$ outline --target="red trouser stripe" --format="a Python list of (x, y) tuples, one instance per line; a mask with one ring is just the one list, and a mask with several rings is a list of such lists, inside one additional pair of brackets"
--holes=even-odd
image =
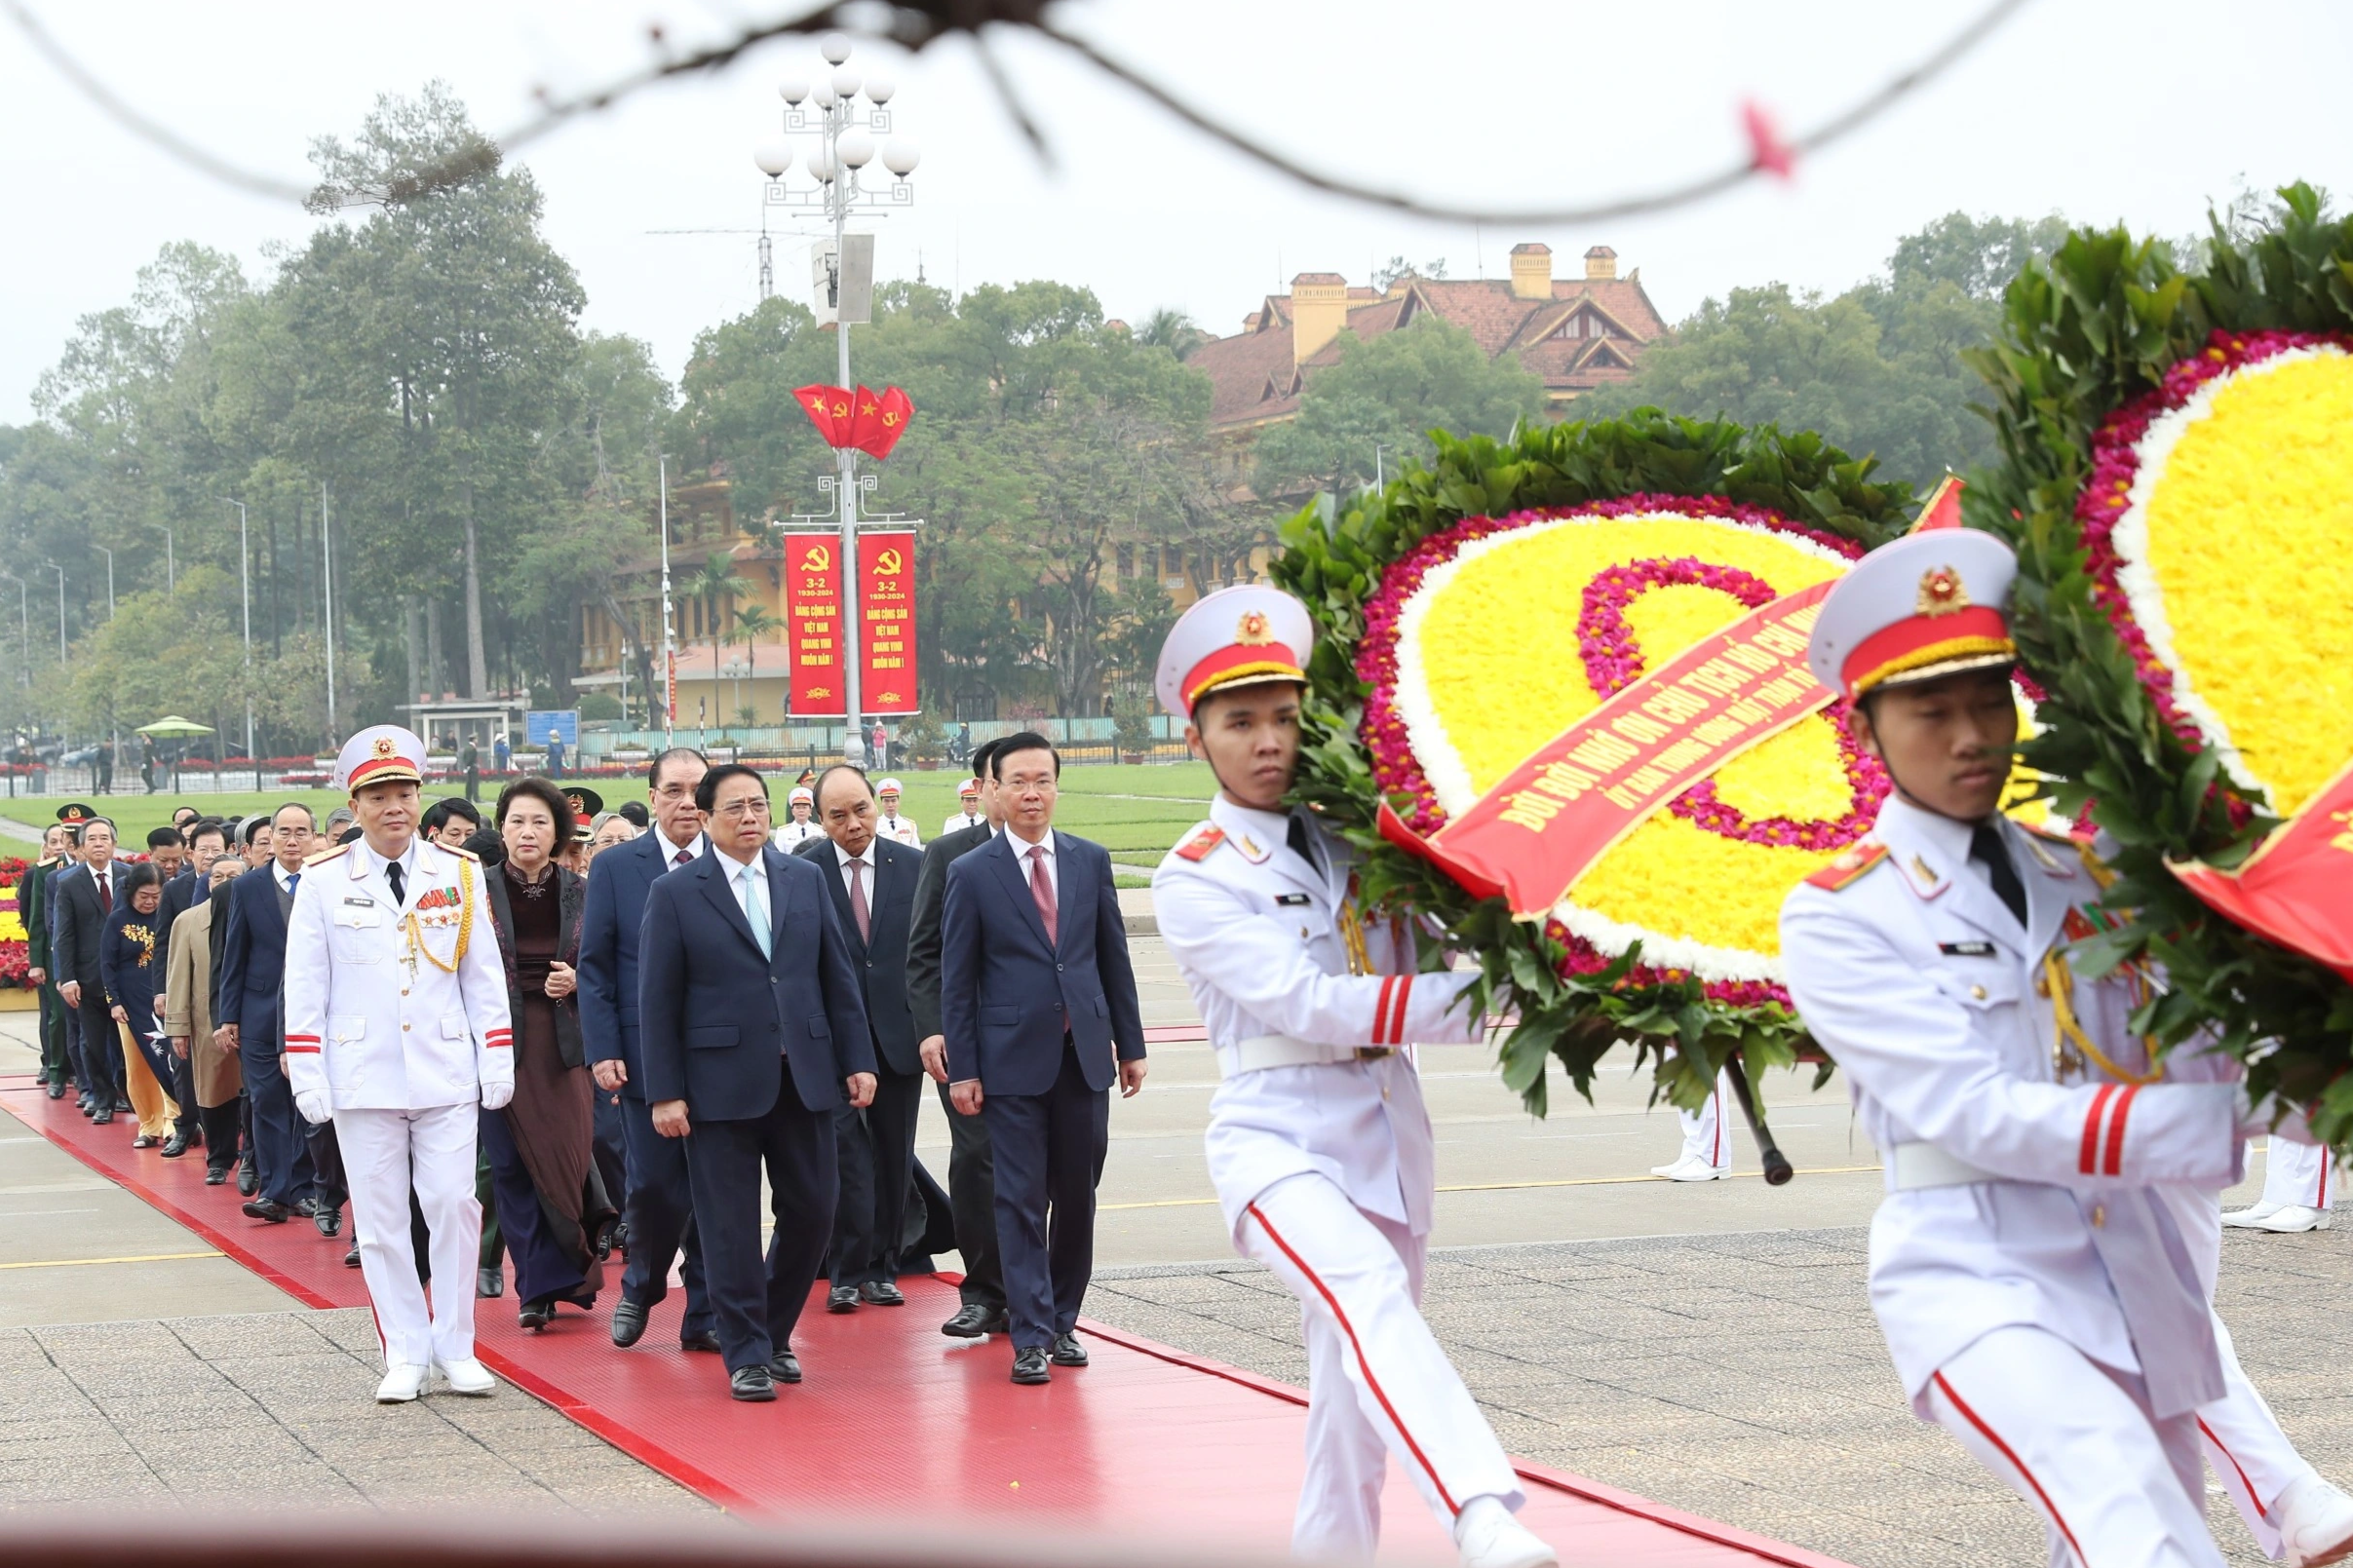
[(2269, 1506), (2257, 1491), (2243, 1467), (2201, 1416), (2198, 1421), (2199, 1430), (2213, 1447), (2227, 1460), (2247, 1494), (2266, 1515), (2269, 1511)]
[(2329, 1206), (2329, 1179), (2333, 1162), (2333, 1155), (2325, 1153), (2320, 1169), (2318, 1194), (2315, 1206), (2325, 1211)]
[(1376, 1009), (1369, 1043), (1375, 1047), (1383, 1045), (1391, 997), (1396, 985), (1396, 976), (1390, 975), (1383, 978), (1376, 1002)]
[(1941, 1372), (1932, 1374), (1932, 1380), (1964, 1418), (1992, 1444), (2028, 1483), (2044, 1510), (2067, 1543), (2079, 1563), (2089, 1563), (2080, 1546), (2045, 1489), (2006, 1441), (1980, 1418), (1961, 1397)]
[(1721, 1146), (1723, 1138), (1723, 1122), (1720, 1086), (1711, 1092), (1715, 1109), (1713, 1123), (1713, 1141), (1710, 1159), (1712, 1167), (1720, 1169), (1723, 1165)]
[(1254, 1203), (1247, 1207), (1286, 1258), (1303, 1274), (1331, 1311), (1348, 1339), (1368, 1387), (1432, 1483), (1449, 1513), (1459, 1514), (1460, 1508), (1451, 1497), (1436, 1470), (1410, 1432), (1407, 1429), (1369, 1364), (1355, 1330), (1335, 1295), (1277, 1231)]
[(2079, 1154), (2079, 1172), (2087, 1175), (2095, 1173), (2100, 1145), (2101, 1128), (2105, 1109), (2117, 1087), (2113, 1084), (2104, 1084), (2099, 1088), (2086, 1114)]
[(2141, 1086), (2133, 1085), (2124, 1089), (2117, 1098), (2110, 1124), (2102, 1173), (2111, 1176), (2119, 1175), (2129, 1112)]

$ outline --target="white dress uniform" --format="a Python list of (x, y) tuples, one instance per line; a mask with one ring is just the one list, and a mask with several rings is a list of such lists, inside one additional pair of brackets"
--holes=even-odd
[[(472, 1282), (480, 1243), (481, 1212), (476, 1193), (478, 1109), (507, 1104), (515, 1086), (508, 992), (477, 860), (416, 835), (394, 862), (361, 840), (310, 859), (295, 890), (285, 967), (285, 1053), (296, 1102), (313, 1122), (332, 1116), (346, 1167), (363, 1273), (370, 1294), (392, 1387), (400, 1371), (443, 1367), (463, 1392), (489, 1392), (474, 1358)], [(347, 742), (336, 775), (356, 791), (372, 783), (414, 780), (425, 749), (412, 734), (384, 725)], [(430, 1314), (413, 1256), (409, 1219), (412, 1187), (430, 1233), (432, 1277), (460, 1287), (436, 1289)], [(404, 897), (395, 897), (387, 868), (401, 865)], [(461, 1372), (482, 1385), (463, 1389)]]
[[(794, 821), (787, 820), (772, 830), (771, 839), (773, 846), (781, 852), (790, 853), (798, 845), (811, 839), (824, 836), (822, 828), (813, 821)], [(788, 813), (793, 803), (813, 803), (813, 792), (807, 785), (795, 785), (788, 796)]]
[(1720, 1073), (1709, 1097), (1695, 1110), (1676, 1109), (1682, 1141), (1678, 1160), (1652, 1169), (1652, 1174), (1679, 1181), (1696, 1181), (1728, 1178), (1734, 1171), (1734, 1130), (1728, 1113), (1736, 1103), (1728, 1072)]
[[(2138, 998), (2129, 973), (2085, 980), (2055, 948), (2071, 910), (2101, 891), (2079, 851), (1996, 817), (1991, 823), (2026, 899), (2022, 925), (1972, 854), (1974, 825), (1942, 817), (1891, 795), (1871, 838), (1788, 897), (1780, 925), (1790, 987), (1803, 1020), (1838, 1063), (1863, 1127), (1884, 1158), (1888, 1195), (1871, 1221), (1871, 1300), (1915, 1412), (1945, 1428), (2045, 1515), (2054, 1563), (2220, 1564), (2204, 1521), (2200, 1408), (2235, 1403), (2210, 1297), (2213, 1250), (2179, 1216), (2239, 1178), (2243, 1132), (2254, 1124), (2230, 1059), (2213, 1055), (2150, 1082), (2127, 1021)], [(2005, 602), (2014, 567), (2006, 546), (1983, 533), (1915, 534), (1872, 554), (1826, 598), (1808, 656), (1818, 678), (1851, 696), (1894, 674), (1914, 679), (2010, 662), (2006, 623), (1957, 612)]]
[(910, 820), (899, 814), (896, 807), (904, 792), (903, 786), (897, 779), (885, 778), (876, 786), (879, 808), (876, 825), (877, 835), (913, 848), (921, 848), (920, 831)]
[(941, 831), (942, 836), (972, 826), (982, 825), (987, 821), (984, 814), (968, 810), (953, 814), (945, 820)]
[[(1458, 1005), (1472, 976), (1419, 970), (1410, 935), (1394, 922), (1360, 923), (1350, 905), (1352, 850), (1306, 818), (1251, 810), (1222, 795), (1155, 871), (1152, 894), (1159, 930), (1202, 1015), (1223, 1081), (1212, 1099), (1206, 1155), (1222, 1211), (1238, 1251), (1267, 1265), (1301, 1301), (1310, 1375), (1306, 1475), (1294, 1522), (1293, 1551), (1316, 1560), (1369, 1561), (1378, 1544), (1381, 1487), (1392, 1456), (1449, 1533), (1475, 1502), (1516, 1511), (1524, 1499), (1519, 1479), (1480, 1411), (1417, 1310), (1435, 1192), (1433, 1136), (1409, 1045), (1480, 1040), (1485, 1022)], [(1300, 679), (1291, 650), (1310, 637), (1304, 609), (1274, 590), (1243, 587), (1206, 596), (1173, 630), (1162, 662), (1163, 702), (1185, 715), (1201, 688), (1185, 675), (1234, 642), (1237, 613), (1257, 616), (1254, 649)], [(1534, 1552), (1476, 1560), (1549, 1563), (1551, 1554), (1503, 1514), (1503, 1526)]]
[(2236, 1227), (2292, 1232), (2330, 1228), (2338, 1181), (2333, 1159), (2325, 1147), (2295, 1143), (2274, 1137), (2269, 1142), (2265, 1158), (2265, 1180), (2258, 1203), (2224, 1216), (2222, 1223)]

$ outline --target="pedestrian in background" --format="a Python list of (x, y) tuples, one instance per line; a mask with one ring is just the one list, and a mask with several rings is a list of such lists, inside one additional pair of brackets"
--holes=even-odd
[(459, 763), (464, 775), (465, 799), (471, 803), (480, 799), (481, 764), (480, 748), (477, 742), (470, 735), (462, 744), (459, 756)]

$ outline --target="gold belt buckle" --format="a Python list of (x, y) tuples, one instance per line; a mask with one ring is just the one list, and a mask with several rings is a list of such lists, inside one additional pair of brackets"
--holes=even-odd
[(1359, 1061), (1369, 1061), (1385, 1058), (1396, 1053), (1396, 1047), (1359, 1047), (1354, 1053)]

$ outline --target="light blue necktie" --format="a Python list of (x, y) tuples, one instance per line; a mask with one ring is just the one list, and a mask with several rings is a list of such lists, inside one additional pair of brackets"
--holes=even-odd
[(755, 939), (764, 957), (772, 956), (771, 944), (772, 940), (767, 912), (753, 878), (753, 867), (747, 865), (739, 872), (739, 879), (742, 884), (745, 913)]

